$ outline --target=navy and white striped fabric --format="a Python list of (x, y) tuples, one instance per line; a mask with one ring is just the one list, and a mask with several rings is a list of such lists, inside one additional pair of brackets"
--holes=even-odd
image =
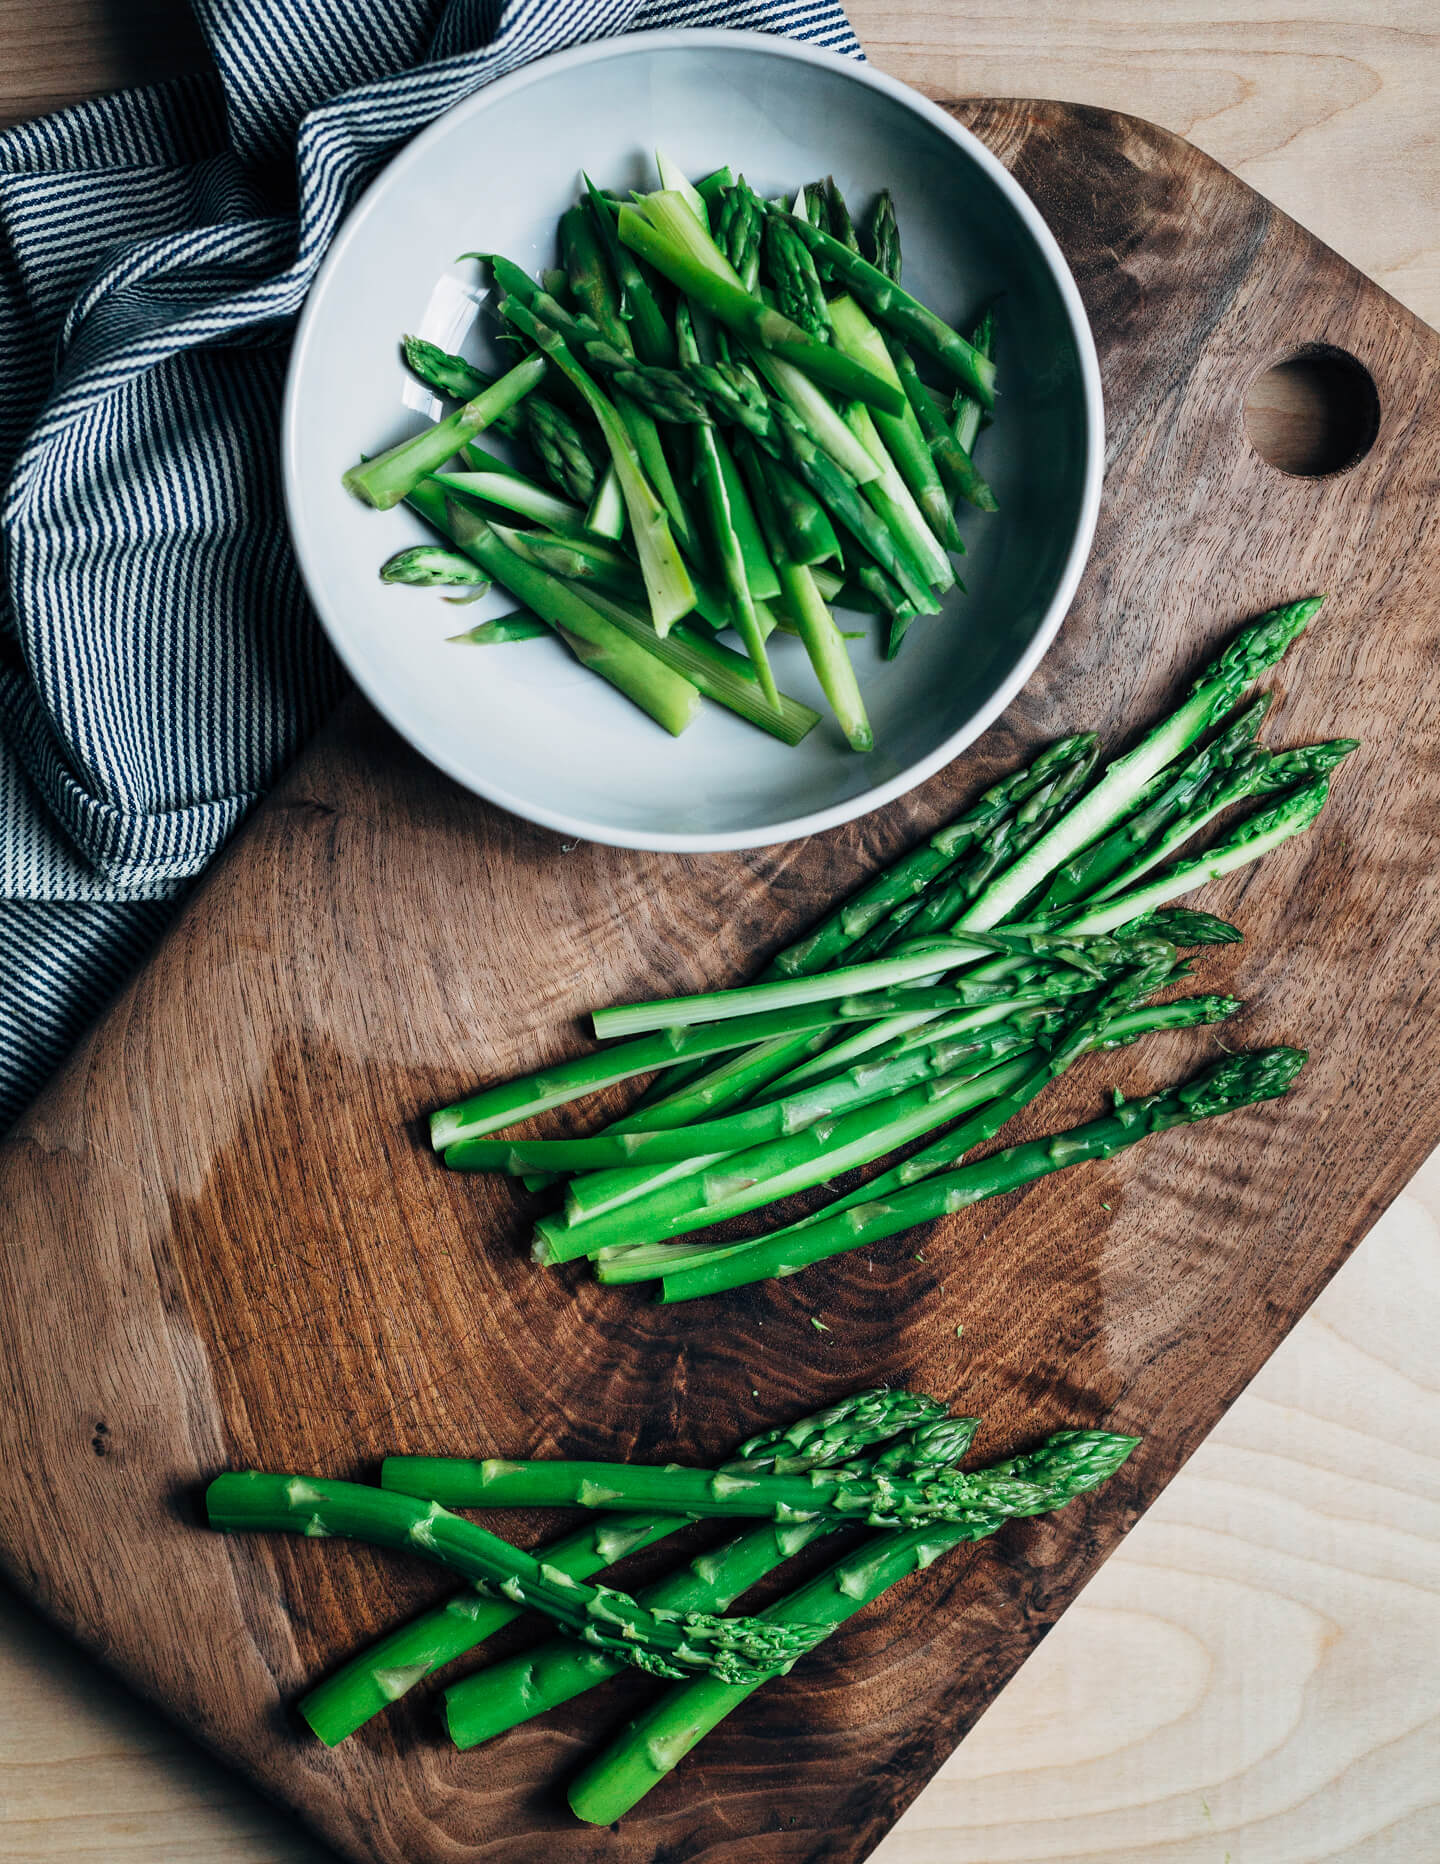
[(201, 871), (340, 689), (339, 675), (308, 610), (286, 539), (278, 483), (277, 421), (292, 320), (345, 212), (387, 157), (444, 109), (540, 54), (578, 41), (657, 27), (716, 24), (788, 34), (858, 58), (859, 45), (832, 0), (508, 0), (195, 0), (217, 71), (98, 101), (0, 135), (0, 550), (0, 1130), (127, 971), (155, 941), (184, 886)]

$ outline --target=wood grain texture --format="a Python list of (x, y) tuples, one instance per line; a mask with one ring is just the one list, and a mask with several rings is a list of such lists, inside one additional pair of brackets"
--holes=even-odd
[[(276, 953), (263, 963), (256, 952), (245, 950), (247, 938), (260, 946), (268, 932), (263, 913), (255, 913), (247, 922), (247, 933), (241, 938), (238, 958), (233, 935), (218, 941), (212, 924), (193, 918), (176, 940), (190, 953), (187, 961), (191, 966), (190, 999), (197, 1022), (210, 1012), (207, 999), (214, 994), (213, 969), (218, 952), (237, 969), (245, 981), (237, 980), (233, 990), (222, 982), (222, 991), (241, 1009), (258, 1011), (254, 1041), (242, 1047), (241, 1056), (208, 1057), (198, 1072), (198, 1084), (210, 1091), (208, 1118), (228, 1128), (230, 1138), (218, 1148), (222, 1154), (230, 1147), (230, 1140), (237, 1140), (237, 1157), (214, 1169), (206, 1154), (217, 1143), (213, 1134), (195, 1133), (185, 1145), (179, 1147), (161, 1122), (160, 1136), (148, 1147), (137, 1150), (129, 1136), (116, 1149), (111, 1133), (97, 1133), (94, 1108), (87, 1114), (82, 1106), (86, 1088), (83, 1070), (72, 1076), (69, 1090), (53, 1101), (45, 1119), (51, 1122), (45, 1143), (59, 1143), (62, 1148), (73, 1146), (83, 1156), (79, 1168), (87, 1174), (92, 1191), (96, 1183), (96, 1172), (103, 1181), (106, 1169), (97, 1149), (109, 1149), (115, 1157), (141, 1160), (143, 1171), (154, 1171), (153, 1188), (173, 1186), (178, 1166), (184, 1165), (179, 1177), (185, 1180), (185, 1195), (180, 1198), (183, 1215), (186, 1197), (205, 1208), (203, 1218), (189, 1217), (193, 1225), (188, 1253), (182, 1248), (179, 1259), (191, 1262), (189, 1277), (167, 1287), (162, 1282), (161, 1295), (166, 1300), (170, 1334), (158, 1350), (150, 1349), (151, 1369), (144, 1377), (154, 1387), (158, 1372), (162, 1387), (165, 1378), (173, 1377), (176, 1391), (190, 1393), (196, 1408), (196, 1425), (202, 1447), (205, 1441), (205, 1415), (213, 1401), (206, 1390), (207, 1374), (203, 1359), (216, 1360), (215, 1340), (206, 1336), (206, 1329), (220, 1325), (211, 1311), (214, 1304), (207, 1282), (218, 1266), (213, 1252), (227, 1241), (222, 1233), (231, 1221), (239, 1199), (252, 1197), (258, 1182), (264, 1190), (264, 1174), (274, 1168), (274, 1157), (284, 1155), (284, 1145), (276, 1152), (276, 1129), (282, 1119), (295, 1120), (294, 1092), (285, 1091), (293, 1077), (300, 1100), (309, 1106), (311, 1116), (333, 1117), (333, 1106), (322, 1097), (307, 1098), (305, 1090), (325, 1059), (322, 1032), (342, 1027), (348, 1041), (332, 1064), (332, 1081), (349, 1087), (352, 1074), (359, 1084), (361, 1098), (374, 1103), (377, 1093), (394, 1113), (396, 1081), (414, 1072), (426, 1073), (426, 1065), (444, 1046), (437, 1038), (427, 1042), (425, 1024), (414, 1025), (412, 1036), (397, 1043), (394, 1029), (382, 1026), (390, 1011), (360, 1002), (349, 986), (343, 989), (338, 1003), (325, 991), (324, 975), (327, 964), (333, 966), (351, 956), (350, 943), (358, 935), (353, 921), (342, 930), (334, 926), (336, 910), (349, 900), (343, 888), (336, 890), (335, 877), (326, 870), (353, 860), (359, 862), (384, 855), (382, 847), (374, 840), (375, 828), (371, 823), (371, 840), (367, 843), (363, 834), (359, 844), (347, 842), (343, 830), (356, 828), (354, 798), (343, 793), (343, 785), (321, 782), (318, 786), (319, 801), (338, 810), (329, 832), (333, 846), (325, 860), (316, 860), (309, 851), (310, 835), (300, 835), (303, 875), (308, 875), (310, 885), (301, 887), (298, 895), (290, 893), (297, 876), (284, 870), (292, 852), (284, 846), (271, 846), (267, 859), (274, 859), (273, 894), (263, 904), (282, 916), (299, 905), (302, 910), (313, 912), (325, 930), (323, 937), (309, 948), (290, 955), (289, 963), (301, 962), (302, 968), (295, 973), (296, 979), (304, 978), (303, 1013), (295, 1017), (295, 1026), (285, 1045), (288, 1052), (277, 1069), (269, 1069), (269, 1058), (262, 1053), (267, 1038), (273, 1035), (274, 1006), (259, 1000), (268, 974), (271, 990), (276, 974), (284, 976), (285, 954)], [(387, 1265), (375, 1246), (374, 1233), (357, 1247), (350, 1237), (340, 1241), (339, 1232), (347, 1215), (357, 1211), (373, 1213), (381, 1207), (369, 1195), (378, 1181), (383, 1196), (388, 1183), (382, 1170), (372, 1179), (359, 1178), (337, 1189), (320, 1183), (303, 1185), (305, 1211), (330, 1220), (320, 1226), (321, 1245), (311, 1256), (324, 1274), (336, 1258), (323, 1247), (327, 1239), (339, 1244), (339, 1260), (356, 1264), (355, 1282), (362, 1295), (368, 1294), (367, 1278), (373, 1282), (385, 1274)], [(162, 1075), (167, 1064), (179, 1062), (191, 1075), (190, 1090), (196, 1086), (197, 1057), (187, 1048), (183, 1054), (172, 1050), (171, 1044), (179, 1040), (183, 1050), (185, 1032), (173, 1030), (157, 1051), (155, 1032), (143, 1026), (148, 1006), (153, 1007), (159, 999), (146, 999), (143, 990), (133, 1002), (128, 1017), (105, 1032), (94, 1055), (95, 1068), (114, 1067), (118, 1056), (126, 1055), (138, 1073)], [(270, 1358), (270, 1344), (278, 1334), (286, 1337), (295, 1327), (297, 1318), (293, 1298), (294, 1267), (282, 1262), (260, 1275), (254, 1286), (270, 1303), (270, 1314), (263, 1316), (246, 1340), (238, 1342)], [(805, 857), (812, 864), (808, 872), (797, 863), (790, 866), (791, 890), (801, 896), (796, 910), (803, 911), (805, 896), (813, 897), (822, 884), (826, 889), (842, 883), (848, 862), (854, 857), (856, 831), (848, 831), (846, 836), (830, 838), (828, 852), (835, 867), (829, 872), (814, 869), (815, 853), (808, 850)], [(331, 1331), (328, 1336), (323, 1328), (314, 1328), (309, 1352), (280, 1353), (280, 1359), (289, 1361), (290, 1376), (308, 1376), (313, 1387), (316, 1380), (327, 1388), (327, 1396), (334, 1385), (330, 1367), (324, 1363), (323, 1351), (315, 1353), (317, 1343), (322, 1350), (327, 1342), (355, 1330), (355, 1320), (342, 1311), (330, 1314)], [(184, 1225), (176, 1223), (172, 1237), (166, 1234), (163, 1226), (140, 1225), (148, 1245), (137, 1258), (133, 1252), (137, 1246), (131, 1238), (127, 1249), (116, 1243), (116, 1257), (141, 1283), (154, 1276), (150, 1264), (155, 1251), (148, 1247), (152, 1242), (167, 1255), (175, 1239), (182, 1235)], [(433, 1314), (438, 1311), (443, 1315), (446, 1335), (455, 1338), (459, 1325), (455, 1310), (463, 1301), (447, 1270), (437, 1270), (433, 1289), (427, 1286), (423, 1298)], [(232, 1379), (226, 1366), (220, 1390), (229, 1399), (238, 1394), (242, 1404), (254, 1404), (269, 1397), (266, 1386), (274, 1383), (272, 1371), (256, 1376), (253, 1369)], [(631, 970), (623, 987), (635, 989), (646, 988), (656, 975), (657, 949), (650, 948), (650, 940), (658, 945), (659, 931), (641, 929), (638, 948), (631, 956), (644, 968)], [(714, 949), (694, 954), (704, 976), (715, 975), (727, 962), (738, 963), (747, 949), (742, 935), (739, 950), (728, 940), (718, 942)], [(241, 1075), (253, 1089), (263, 1082), (268, 1071), (278, 1083), (274, 1091), (258, 1093), (259, 1111), (247, 1109), (244, 1118), (237, 1118), (234, 1076)], [(424, 1358), (429, 1350), (429, 1342), (412, 1334), (408, 1338), (396, 1332), (376, 1341), (381, 1350), (411, 1356), (408, 1371), (414, 1373), (416, 1356)], [(434, 1756), (417, 1750), (418, 1736), (409, 1742), (407, 1790), (415, 1790), (412, 1769), (418, 1767), (427, 1773), (424, 1785), (434, 1793), (442, 1784), (428, 1775)], [(175, 1109), (175, 1087), (161, 1079), (149, 1084), (144, 1091), (150, 1097), (151, 1087), (159, 1088), (150, 1105), (139, 1110), (142, 1118)], [(389, 1396), (400, 1393), (402, 1410), (396, 1416), (403, 1416), (405, 1406), (413, 1403), (416, 1387), (403, 1384), (402, 1367), (389, 1368), (388, 1363), (383, 1375)], [(1117, 1363), (1124, 1378), (1127, 1364), (1126, 1353), (1144, 1341), (1132, 1328), (1121, 1331), (1131, 1337), (1121, 1337), (1119, 1354), (1107, 1355), (1113, 1363), (1099, 1367), (1101, 1374), (1114, 1373)], [(305, 1567), (304, 1596), (298, 1583), (292, 1591), (292, 1604), (304, 1613), (312, 1610), (314, 1603), (308, 1595), (318, 1576), (314, 1562)], [(630, 1352), (637, 1340), (646, 1337), (642, 1328), (612, 1330), (609, 1349), (612, 1353)], [(597, 943), (603, 945), (615, 937), (613, 888), (610, 903), (593, 925)], [(1096, 1254), (1106, 1264), (1118, 1247), (1117, 1261), (1123, 1269), (1127, 1254), (1123, 1236), (1117, 1240), (1114, 1231), (1097, 1246)], [(130, 1316), (123, 1298), (106, 1309), (107, 1319), (117, 1328), (117, 1341), (124, 1342)], [(542, 1008), (538, 1019), (531, 1028), (537, 1042), (556, 1036), (555, 1010)], [(1020, 739), (1028, 735), (1041, 723), (1045, 713), (1043, 705), (1040, 712), (1009, 721), (1010, 731)], [(763, 1848), (743, 1851), (733, 1846), (724, 1855), (786, 1856), (793, 1855), (822, 1855), (826, 1853), (764, 1849), (765, 1840), (758, 1840)], [(379, 928), (393, 956), (396, 941), (408, 942), (409, 932), (398, 920)], [(939, 792), (933, 789), (926, 798), (912, 800), (905, 813), (912, 823), (925, 819), (924, 810), (934, 804)], [(545, 987), (554, 992), (556, 1005), (573, 1003), (579, 1000), (566, 994), (567, 978), (547, 978)], [(1143, 595), (1146, 567), (1139, 565), (1133, 578), (1128, 582), (1121, 576), (1120, 587), (1130, 592), (1137, 601)], [(1260, 889), (1252, 889), (1245, 906), (1246, 922), (1255, 933), (1266, 929), (1255, 917)], [(79, 1486), (94, 1493), (97, 1500), (106, 1497), (106, 1490), (82, 1457), (81, 1462), (90, 1477)], [(1106, 703), (1094, 706), (1094, 716), (1117, 715), (1123, 701), (1120, 695), (1110, 695)], [(699, 919), (693, 927), (701, 944), (716, 930), (713, 916)], [(1055, 1577), (1057, 1588), (1065, 1586), (1076, 1566), (1073, 1548), (1066, 1556), (1067, 1563)], [(1208, 560), (1203, 555), (1204, 541), (1201, 537), (1202, 556), (1191, 580), (1193, 587), (1207, 586), (1207, 601), (1216, 584), (1201, 585), (1199, 569), (1209, 574)], [(1213, 632), (1225, 619), (1218, 606), (1197, 618)], [(557, 865), (552, 843), (550, 868), (530, 860), (528, 864), (532, 881), (550, 871)], [(1193, 535), (1182, 549), (1177, 543), (1176, 554), (1181, 562), (1193, 561), (1197, 540)], [(565, 896), (574, 897), (567, 882), (561, 882), (559, 901), (551, 900), (548, 907), (563, 916)], [(697, 1790), (714, 1790), (714, 1778), (707, 1770), (696, 1768)], [(145, 1192), (137, 1188), (132, 1208), (138, 1216), (150, 1209)], [(358, 1423), (359, 1441), (375, 1428), (378, 1420), (364, 1418), (363, 1409)], [(513, 937), (516, 930), (512, 915), (506, 913), (506, 924), (488, 929), (493, 938), (497, 930)], [(374, 1611), (384, 1595), (378, 1591), (360, 1600), (361, 1609)], [(562, 962), (589, 963), (591, 954), (583, 949), (562, 957)], [(1106, 355), (1107, 370), (1125, 360), (1123, 345)], [(993, 1624), (987, 1627), (997, 1641), (995, 1648), (1006, 1649), (1003, 1625)], [(192, 1166), (200, 1170), (200, 1191), (192, 1193), (186, 1174)], [(487, 846), (512, 855), (513, 847), (502, 834), (499, 841), (489, 840)], [(745, 1395), (731, 1379), (738, 1414), (745, 1414)], [(692, 864), (707, 871), (692, 877), (706, 881), (721, 864), (699, 863)], [(1073, 1215), (1067, 1199), (1050, 1209), (1063, 1220)], [(815, 1371), (834, 1371), (833, 1362), (828, 1366), (814, 1359), (815, 1343), (805, 1341), (801, 1335), (801, 1345), (811, 1345)], [(1090, 1398), (1103, 1394), (1104, 1376), (1084, 1389)], [(585, 1001), (608, 994), (608, 989), (594, 982)], [(1146, 258), (1146, 242), (1140, 241), (1125, 256)], [(496, 999), (505, 997), (507, 980), (500, 978), (492, 987)], [(105, 1458), (95, 1458), (90, 1437), (83, 1446), (96, 1464), (111, 1467)], [(998, 113), (996, 120), (989, 125), (989, 132), (1006, 127), (1007, 113)], [(1309, 691), (1310, 666), (1307, 658), (1307, 688), (1304, 696), (1297, 692), (1295, 698), (1313, 702), (1315, 695)], [(386, 979), (373, 967), (370, 977), (383, 994)], [(1035, 1597), (1034, 1574), (1022, 1575), (1022, 1585)], [(1178, 648), (1171, 646), (1170, 674), (1179, 670)], [(1287, 1314), (1277, 1313), (1266, 1318), (1271, 1327), (1282, 1326)], [(905, 833), (903, 822), (892, 822), (886, 832), (892, 836)], [(189, 1446), (179, 1439), (181, 1458), (187, 1451), (194, 1456), (194, 1430)], [(1310, 721), (1311, 713), (1297, 728), (1305, 732), (1330, 726), (1316, 727)], [(1198, 444), (1201, 462), (1207, 458), (1213, 442)], [(967, 1310), (967, 1342), (974, 1339), (974, 1323)], [(1085, 619), (1093, 627), (1098, 615), (1098, 606), (1092, 606)], [(1160, 685), (1164, 683), (1166, 668), (1150, 668)], [(716, 1430), (708, 1440), (712, 1443), (724, 1442), (726, 1431)], [(473, 833), (462, 837), (466, 849), (474, 856)], [(1331, 726), (1352, 714), (1346, 708), (1339, 708)], [(65, 1325), (51, 1325), (52, 1337), (65, 1337)], [(195, 1315), (203, 1322), (198, 1346), (194, 1335)], [(857, 1646), (860, 1661), (874, 1664), (874, 1653), (867, 1659), (864, 1648)], [(994, 742), (980, 749), (992, 758), (998, 754)], [(1013, 125), (1005, 132), (1018, 138), (1025, 125)], [(464, 888), (460, 888), (461, 901), (454, 898), (440, 903), (453, 907), (463, 902)], [(930, 1356), (921, 1340), (919, 1363), (925, 1363)], [(389, 1426), (379, 1424), (381, 1445), (393, 1440), (383, 1434)], [(85, 1233), (84, 1216), (76, 1221), (75, 1234)], [(1285, 1289), (1284, 1303), (1296, 1300), (1294, 1289)], [(144, 1300), (136, 1300), (134, 1312), (143, 1318)], [(483, 1314), (483, 1297), (468, 1311)], [(62, 1295), (57, 1319), (63, 1324), (65, 1299)], [(88, 1622), (93, 1628), (102, 1621), (93, 1610)], [(133, 1430), (125, 1445), (134, 1455), (135, 1446)], [(378, 1065), (385, 1078), (380, 1084), (372, 1078)], [(1023, 1328), (1015, 1342), (1016, 1348), (1025, 1348)], [(236, 1342), (227, 1339), (221, 1345), (232, 1354)], [(500, 824), (525, 838), (531, 832)], [(1013, 1222), (1007, 1230), (1007, 1240), (1014, 1238), (1017, 1229)], [(437, 1403), (450, 1403), (442, 1394), (430, 1393)], [(353, 1313), (363, 1319), (365, 1308), (363, 1300)], [(1288, 726), (1297, 717), (1288, 710), (1283, 719)], [(313, 1631), (324, 1630), (318, 1618), (308, 1628)], [(1048, 702), (1053, 713), (1057, 702), (1052, 689)], [(1061, 715), (1067, 718), (1077, 716), (1074, 705)], [(178, 1554), (186, 1543), (186, 1537), (180, 1537), (175, 1548)], [(496, 1056), (497, 1067), (510, 1065), (508, 1059)], [(1112, 574), (1119, 575), (1124, 566), (1111, 563)], [(1052, 150), (1057, 139), (1052, 127), (1048, 138)], [(1076, 634), (1076, 622), (1067, 631), (1067, 642)], [(426, 815), (421, 823), (428, 830), (435, 826)], [(1013, 1623), (1008, 1631), (1012, 1643), (1018, 1633)], [(387, 880), (401, 880), (404, 875), (396, 873), (386, 875)], [(1078, 689), (1075, 705), (1086, 694), (1083, 686)], [(373, 812), (377, 806), (372, 796), (365, 806)], [(1368, 679), (1372, 691), (1377, 682), (1372, 671)], [(326, 792), (338, 788), (341, 793), (338, 800)], [(222, 1255), (217, 1262), (222, 1273), (227, 1263)], [(433, 1010), (433, 1004), (420, 1003), (419, 1010)], [(1155, 1215), (1150, 1199), (1146, 1199), (1146, 1210)], [(1065, 1234), (1063, 1223), (1056, 1225), (1056, 1234)], [(265, 1628), (272, 1636), (275, 1628), (266, 1620)], [(758, 873), (762, 882), (767, 870), (763, 864)], [(414, 1308), (413, 1289), (405, 1294)], [(464, 970), (457, 957), (453, 960), (458, 972)], [(357, 1162), (364, 1168), (364, 1156), (357, 1152)], [(274, 1570), (292, 1571), (284, 1568), (268, 1569), (272, 1584)], [(526, 1057), (520, 1054), (515, 1065), (524, 1065)], [(301, 794), (299, 803), (316, 800)], [(1022, 1624), (1018, 1635), (1023, 1638), (1028, 1628)], [(691, 1849), (685, 1855), (702, 1855), (702, 1851)], [(467, 1237), (461, 1246), (466, 1249), (473, 1247)], [(1322, 488), (1304, 488), (1307, 496)], [(302, 827), (308, 825), (302, 809), (300, 819)], [(751, 1316), (756, 1322), (767, 1316), (763, 1313)], [(96, 1407), (80, 1404), (80, 1413)], [(979, 760), (968, 760), (973, 773)], [(973, 1395), (974, 1387), (966, 1386), (966, 1397)], [(1133, 1253), (1138, 1246), (1133, 1239), (1128, 1250)], [(94, 1081), (97, 1077), (92, 1076), (89, 1091), (95, 1093)], [(443, 1282), (445, 1294), (435, 1303)], [(1042, 1604), (1053, 1603), (1053, 1594), (1047, 1602), (1042, 1591)], [(468, 1065), (473, 1066), (473, 1050), (469, 1051)], [(74, 1289), (70, 1291), (71, 1304), (76, 1306)], [(1272, 938), (1276, 935), (1273, 924), (1267, 929)], [(833, 1696), (838, 1692), (827, 1688), (825, 1696)], [(300, 1323), (308, 1323), (309, 1317), (301, 1314)], [(85, 1429), (102, 1420), (98, 1415)], [(1333, 653), (1329, 674), (1334, 677)], [(292, 795), (292, 814), (298, 800)], [(1268, 223), (1264, 229), (1267, 234), (1274, 229)], [(907, 1299), (914, 1290), (901, 1291)], [(343, 1464), (334, 1462), (327, 1466), (341, 1468)], [(1198, 516), (1191, 512), (1192, 528)], [(113, 1427), (107, 1424), (107, 1435), (113, 1434)], [(781, 855), (773, 858), (784, 867)], [(771, 1323), (783, 1316), (770, 1315)], [(1385, 592), (1387, 609), (1391, 592)], [(340, 748), (342, 762), (347, 747)], [(1107, 1317), (1102, 1303), (1101, 1320)], [(331, 1599), (332, 1616), (337, 1602)], [(447, 852), (451, 845), (447, 838), (444, 845)], [(749, 885), (743, 874), (739, 883)], [(377, 1049), (384, 1051), (377, 1063)], [(1173, 252), (1161, 256), (1173, 260)], [(1225, 327), (1223, 317), (1216, 329)], [(1172, 459), (1169, 463), (1173, 472), (1176, 463)], [(578, 1446), (582, 1439), (569, 1439)], [(41, 1166), (40, 1177), (49, 1167)], [(1148, 697), (1154, 699), (1159, 686)], [(546, 923), (554, 923), (547, 912)], [(1155, 1058), (1156, 1067), (1162, 1066), (1159, 1058)], [(311, 788), (316, 788), (312, 771)], [(726, 1419), (727, 1431), (733, 1420)], [(473, 897), (474, 871), (471, 867)], [(283, 1363), (279, 1373), (286, 1375)], [(1122, 1293), (1125, 1276), (1121, 1275)], [(417, 1055), (427, 1058), (417, 1062)], [(267, 1110), (274, 1110), (267, 1120)], [(71, 1578), (78, 1583), (78, 1573)], [(836, 1745), (843, 1750), (843, 1740)]]

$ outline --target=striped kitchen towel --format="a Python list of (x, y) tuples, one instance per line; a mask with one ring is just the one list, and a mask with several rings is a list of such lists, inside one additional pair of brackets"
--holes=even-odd
[(840, 7), (826, 0), (386, 0), (194, 0), (216, 71), (97, 101), (0, 135), (0, 552), (0, 1131), (5, 1127), (121, 978), (156, 940), (176, 902), (339, 692), (340, 677), (307, 606), (285, 533), (276, 454), (280, 399), (294, 315), (346, 211), (388, 156), (443, 110), (538, 55), (578, 41), (656, 27), (718, 24), (792, 35), (854, 57), (861, 54)]

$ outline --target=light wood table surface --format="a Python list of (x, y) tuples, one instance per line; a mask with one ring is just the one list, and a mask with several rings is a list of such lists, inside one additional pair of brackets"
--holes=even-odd
[[(1440, 1854), (1440, 1170), (1437, 1154), (879, 1850), (877, 1864), (1434, 1864)], [(1126, 109), (1187, 135), (1344, 253), (1432, 324), (1440, 325), (1440, 13), (1433, 0), (985, 0), (854, 0), (849, 12), (874, 62), (935, 96), (1042, 95)], [(326, 1854), (8, 1597), (0, 1593), (0, 1864), (324, 1864)], [(0, 0), (0, 123), (196, 62), (199, 44), (177, 0)]]

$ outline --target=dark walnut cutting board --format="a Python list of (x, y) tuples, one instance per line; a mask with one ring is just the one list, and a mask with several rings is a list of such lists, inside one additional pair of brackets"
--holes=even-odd
[[(1426, 1007), (1440, 896), (1440, 563), (1430, 535), (1440, 488), (1440, 337), (1193, 147), (1143, 123), (1062, 105), (1015, 102), (956, 106), (1036, 198), (1070, 258), (1096, 329), (1109, 409), (1109, 462), (1097, 547), (1074, 610), (1043, 667), (1000, 723), (951, 769), (891, 808), (815, 840), (745, 855), (664, 858), (561, 842), (462, 794), (353, 702), (254, 818), (167, 940), (4, 1148), (0, 1547), (10, 1579), (94, 1653), (353, 1859), (403, 1864), (860, 1860), (1258, 1369), (1440, 1135), (1436, 1031)], [(1293, 1099), (1160, 1139), (941, 1225), (787, 1282), (676, 1310), (528, 1263), (523, 1200), (502, 1183), (445, 1174), (424, 1147), (421, 1114), (466, 1088), (574, 1052), (590, 1006), (740, 980), (798, 928), (1054, 733), (1089, 724), (1116, 738), (1159, 712), (1241, 617), (1315, 588), (1334, 598), (1278, 675), (1271, 741), (1361, 736), (1319, 830), (1203, 896), (1246, 930), (1244, 947), (1203, 955), (1200, 988), (1234, 987), (1250, 1005), (1234, 1041), (1307, 1043), (1315, 1056)], [(576, 1825), (563, 1806), (565, 1778), (653, 1687), (634, 1677), (464, 1757), (442, 1737), (431, 1683), (332, 1754), (302, 1732), (287, 1707), (311, 1679), (448, 1588), (441, 1572), (338, 1542), (217, 1537), (198, 1525), (200, 1487), (220, 1467), (246, 1464), (366, 1477), (388, 1450), (710, 1459), (757, 1427), (881, 1379), (916, 1385), (986, 1417), (980, 1448), (993, 1455), (1059, 1426), (1103, 1422), (1144, 1433), (1145, 1447), (1103, 1495), (934, 1566), (747, 1704), (613, 1835)], [(1257, 373), (1313, 343), (1357, 357), (1379, 387), (1379, 440), (1353, 471), (1317, 480), (1279, 474), (1246, 443), (1241, 407)], [(1137, 1092), (1191, 1072), (1213, 1053), (1214, 1033), (1194, 1032), (1082, 1064), (1026, 1124), (1031, 1133), (1092, 1113), (1110, 1081)]]

